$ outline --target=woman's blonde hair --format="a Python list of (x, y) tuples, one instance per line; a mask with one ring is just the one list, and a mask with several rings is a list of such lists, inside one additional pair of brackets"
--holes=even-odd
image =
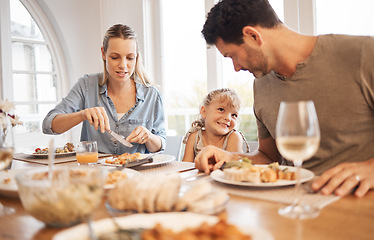
[[(112, 38), (133, 39), (136, 41), (136, 59), (135, 70), (131, 78), (135, 80), (139, 79), (142, 84), (146, 86), (152, 85), (146, 73), (142, 62), (142, 58), (139, 50), (138, 43), (135, 31), (130, 27), (126, 25), (121, 24), (117, 24), (110, 27), (107, 31), (104, 37), (103, 42), (103, 49), (105, 53), (107, 52), (109, 40)], [(108, 73), (106, 67), (106, 60), (103, 59), (104, 72), (103, 77), (99, 82), (100, 87), (105, 84), (108, 78)]]
[[(240, 109), (241, 106), (241, 102), (239, 97), (236, 92), (232, 89), (228, 88), (220, 88), (222, 89), (217, 89), (210, 92), (207, 95), (203, 100), (201, 104), (201, 106), (208, 107), (211, 103), (212, 101), (219, 100), (219, 101), (228, 100), (231, 104), (231, 106)], [(205, 122), (200, 113), (192, 124), (192, 128), (197, 127), (204, 128), (205, 126)]]

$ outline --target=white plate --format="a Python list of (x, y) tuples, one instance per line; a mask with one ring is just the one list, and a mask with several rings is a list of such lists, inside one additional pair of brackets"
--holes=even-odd
[[(8, 170), (0, 171), (0, 195), (2, 195), (12, 197), (18, 197), (18, 187), (15, 179), (15, 175), (20, 172), (26, 169), (16, 169), (14, 170)], [(8, 183), (4, 183), (4, 179), (5, 180), (9, 178), (9, 182)]]
[[(202, 214), (209, 215), (216, 215), (222, 212), (226, 207), (230, 199), (230, 198), (227, 194), (227, 197), (224, 202), (220, 205), (210, 208), (202, 209), (199, 211), (194, 211), (192, 212)], [(106, 209), (116, 216), (118, 214), (131, 214), (138, 213), (137, 211), (133, 210), (121, 210), (113, 208), (109, 203), (109, 201), (108, 200), (105, 204)], [(179, 211), (181, 212), (190, 212), (192, 211), (185, 210)]]
[[(223, 171), (219, 170), (216, 170), (212, 172), (210, 176), (216, 181), (227, 184), (235, 185), (240, 186), (263, 187), (275, 187), (293, 185), (297, 182), (294, 180), (279, 180), (275, 182), (271, 183), (264, 183), (242, 182), (231, 180), (226, 179), (225, 180)], [(305, 169), (302, 168), (301, 171), (300, 175), (301, 182), (306, 182), (310, 180), (314, 177), (314, 173), (309, 170)], [(291, 171), (296, 171), (295, 167), (289, 166), (279, 166), (280, 169), (288, 168)], [(257, 165), (256, 166), (265, 167), (268, 165)]]
[[(127, 178), (130, 178), (141, 175), (141, 173), (132, 169), (126, 168), (125, 168), (121, 171), (127, 175)], [(104, 187), (104, 189), (110, 189), (114, 188), (115, 184), (105, 184)], [(106, 176), (109, 172), (109, 169), (108, 172), (107, 171)]]
[[(154, 227), (156, 223), (160, 223), (164, 227), (172, 230), (176, 232), (181, 231), (189, 227), (191, 228), (200, 226), (203, 222), (207, 222), (209, 224), (214, 224), (219, 220), (218, 217), (191, 213), (185, 212), (187, 213), (165, 213), (143, 214), (138, 214), (122, 217), (116, 219), (119, 224), (127, 228), (143, 228), (148, 229)], [(63, 240), (67, 239), (72, 240), (78, 240), (89, 239), (88, 228), (86, 224), (81, 224), (62, 231), (56, 234), (53, 238), (53, 240)], [(259, 227), (253, 228), (244, 225), (242, 226), (238, 226), (243, 233), (251, 236), (253, 240), (272, 240), (274, 239), (268, 231)], [(108, 218), (101, 220), (93, 222), (96, 235), (97, 234), (103, 234), (115, 231), (115, 227), (112, 220)]]
[[(33, 152), (31, 153), (24, 153), (30, 156), (28, 157), (43, 158), (48, 158), (49, 154), (33, 154)], [(74, 152), (60, 153), (55, 153), (55, 157), (65, 157), (72, 156), (76, 154), (75, 151)]]
[[(157, 154), (153, 156), (153, 162), (151, 163), (147, 163), (140, 166), (154, 166), (170, 162), (175, 160), (176, 159), (174, 156), (165, 154)], [(108, 166), (120, 166), (120, 164), (115, 164), (105, 163), (106, 159), (108, 159), (112, 160), (114, 158), (112, 157), (108, 158), (100, 159), (98, 162), (103, 165)], [(141, 154), (140, 158), (145, 158), (150, 155), (154, 155), (152, 154)]]

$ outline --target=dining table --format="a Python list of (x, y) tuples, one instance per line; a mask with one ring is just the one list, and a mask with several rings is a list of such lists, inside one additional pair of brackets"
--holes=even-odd
[[(233, 186), (222, 183), (216, 183), (211, 176), (207, 176), (195, 169), (193, 163), (174, 161), (158, 166), (139, 170), (140, 173), (149, 174), (172, 172), (178, 172), (185, 183), (190, 184), (206, 180), (211, 181), (214, 187), (227, 190), (230, 198), (223, 210), (220, 214), (225, 216), (228, 223), (260, 231), (265, 231), (275, 240), (317, 240), (345, 239), (349, 240), (356, 239), (374, 239), (374, 191), (369, 191), (363, 198), (358, 198), (351, 194), (341, 197), (332, 196), (330, 200), (320, 206), (320, 213), (316, 218), (308, 219), (292, 219), (284, 217), (278, 214), (278, 209), (286, 204), (281, 201), (276, 201), (283, 198), (294, 198), (288, 194), (287, 190), (279, 195), (274, 195), (274, 199), (263, 197), (275, 188), (261, 189), (262, 193), (258, 188), (244, 187), (235, 190)], [(56, 228), (48, 227), (42, 222), (29, 215), (23, 207), (19, 197), (0, 195), (0, 201), (4, 206), (15, 208), (15, 213), (0, 217), (0, 239), (17, 240), (51, 240), (55, 235), (69, 228)], [(25, 161), (14, 158), (10, 169), (23, 169), (41, 166), (37, 161)], [(91, 214), (94, 221), (110, 217), (105, 205), (106, 197), (104, 196), (101, 205)], [(76, 160), (67, 162), (60, 162), (59, 165), (70, 166), (77, 165)]]

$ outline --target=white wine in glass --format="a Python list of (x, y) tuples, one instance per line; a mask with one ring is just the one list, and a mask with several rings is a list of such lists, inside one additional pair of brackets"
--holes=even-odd
[(284, 158), (293, 162), (296, 168), (296, 183), (295, 190), (296, 196), (293, 204), (279, 209), (278, 213), (283, 216), (302, 219), (318, 217), (319, 213), (319, 209), (308, 205), (300, 205), (301, 184), (300, 179), (300, 171), (303, 161), (304, 161), (312, 157), (318, 151), (320, 140), (320, 131), (315, 107), (313, 101), (299, 101), (297, 102), (281, 102), (278, 115), (276, 127), (276, 144), (280, 153)]
[[(10, 121), (8, 117), (0, 117), (0, 171), (3, 170), (7, 169), (11, 164), (13, 157), (13, 145), (14, 147), (13, 137), (12, 126)], [(13, 208), (7, 207), (1, 204), (1, 201), (0, 204), (0, 217), (3, 216), (14, 213), (15, 211)]]

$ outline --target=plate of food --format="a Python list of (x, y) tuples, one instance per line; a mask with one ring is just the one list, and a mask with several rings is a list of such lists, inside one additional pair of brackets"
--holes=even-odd
[(124, 153), (124, 154), (117, 156), (107, 158), (99, 159), (98, 163), (99, 163), (106, 166), (120, 166), (129, 161), (133, 161), (146, 158), (152, 155), (153, 161), (152, 163), (146, 163), (141, 166), (154, 166), (163, 164), (174, 161), (176, 159), (174, 156), (166, 154), (149, 154), (133, 153), (135, 154)]
[(106, 174), (107, 174), (106, 179), (105, 186), (104, 184), (104, 189), (110, 189), (114, 188), (115, 184), (120, 181), (124, 179), (127, 179), (132, 178), (136, 176), (140, 176), (141, 174), (141, 173), (132, 169), (126, 168), (125, 168), (121, 170), (108, 170)]
[[(223, 220), (216, 216), (212, 216), (185, 212), (180, 213), (165, 213), (139, 214), (116, 218), (116, 222), (122, 227), (128, 229), (145, 229), (140, 233), (143, 239), (157, 239), (156, 235), (161, 239), (187, 239), (186, 237), (191, 235), (200, 238), (209, 239), (213, 239), (218, 230), (224, 239), (240, 239), (263, 240), (272, 240), (274, 239), (270, 232), (259, 227), (253, 227), (242, 225), (237, 225), (231, 224)], [(118, 237), (117, 230), (112, 219), (107, 218), (93, 222), (94, 233), (98, 236), (98, 240), (107, 239)], [(89, 239), (89, 234), (87, 224), (81, 224), (56, 233), (52, 240), (63, 240), (68, 239), (72, 240), (85, 239)]]
[(2, 195), (10, 197), (18, 197), (18, 186), (15, 179), (15, 175), (20, 172), (24, 170), (25, 169), (14, 169), (16, 170), (9, 169), (11, 170), (6, 170), (0, 171), (0, 195)]
[[(75, 148), (74, 144), (70, 143), (66, 143), (63, 147), (56, 147), (55, 152), (55, 157), (66, 157), (75, 155)], [(40, 158), (48, 158), (49, 152), (49, 151), (48, 147), (39, 147), (34, 150), (34, 151), (30, 153), (25, 153), (33, 157)]]
[(114, 188), (109, 191), (106, 206), (113, 214), (132, 213), (141, 213), (145, 212), (149, 213), (160, 212), (180, 212), (185, 211), (208, 214), (217, 214), (223, 211), (228, 203), (229, 197), (225, 191), (213, 189), (212, 183), (205, 181), (197, 181), (194, 185), (187, 188), (182, 185), (182, 179), (177, 172), (172, 174), (161, 174), (138, 176), (126, 179), (116, 184)]
[[(250, 162), (248, 166), (244, 160), (244, 164), (239, 163), (232, 163), (228, 162), (223, 170), (216, 170), (212, 172), (210, 176), (214, 180), (222, 183), (240, 186), (261, 187), (274, 187), (287, 186), (296, 184), (295, 175), (296, 168), (291, 166), (281, 166), (277, 163), (266, 165), (252, 165)], [(302, 183), (309, 181), (314, 178), (314, 173), (312, 171), (302, 168), (300, 172), (300, 179)]]

